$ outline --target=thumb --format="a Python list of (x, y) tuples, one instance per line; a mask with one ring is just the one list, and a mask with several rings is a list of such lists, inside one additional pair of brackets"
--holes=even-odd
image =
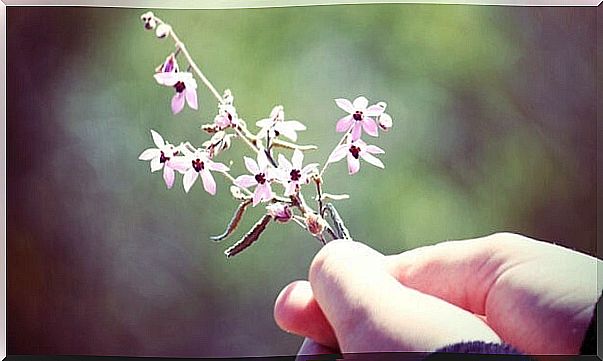
[(310, 268), (309, 278), (313, 293), (325, 316), (333, 328), (342, 352), (403, 351), (431, 351), (456, 342), (477, 340), (492, 342), (501, 342), (496, 334), (482, 321), (469, 312), (435, 297), (401, 285), (389, 272), (385, 256), (361, 243), (347, 240), (337, 240), (329, 243), (317, 254)]

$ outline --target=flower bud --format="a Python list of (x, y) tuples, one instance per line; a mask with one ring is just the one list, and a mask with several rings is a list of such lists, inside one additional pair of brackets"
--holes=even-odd
[(156, 29), (156, 36), (159, 38), (163, 38), (167, 37), (170, 33), (171, 29), (169, 25), (165, 24), (161, 23), (163, 24), (158, 25)]
[(386, 113), (382, 113), (379, 117), (377, 121), (379, 126), (382, 130), (387, 132), (392, 126), (393, 122), (391, 116)]
[(234, 101), (234, 97), (230, 89), (226, 89), (223, 94), (223, 99), (225, 104), (228, 105), (232, 105)]
[(153, 13), (149, 11), (150, 12), (145, 13), (141, 16), (141, 20), (143, 21), (145, 29), (150, 30), (155, 28), (157, 24)]
[(309, 214), (306, 216), (305, 223), (308, 231), (314, 236), (319, 236), (324, 230), (327, 225), (326, 221), (321, 217), (315, 214)]
[(380, 102), (378, 102), (377, 105), (380, 106), (385, 112), (386, 106), (387, 108), (387, 103), (382, 101)]
[(290, 208), (287, 204), (281, 203), (275, 203), (267, 206), (268, 214), (276, 221), (282, 223), (287, 223), (293, 218), (293, 214)]

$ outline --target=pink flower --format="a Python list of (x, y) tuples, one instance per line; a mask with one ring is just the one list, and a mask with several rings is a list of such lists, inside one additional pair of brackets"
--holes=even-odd
[[(384, 112), (383, 112), (382, 114), (377, 117), (377, 123), (382, 130), (386, 132), (390, 130), (393, 124), (393, 121), (390, 115)], [(384, 102), (380, 102), (376, 105), (382, 107), (383, 111), (385, 111), (387, 104)]]
[(238, 116), (236, 110), (234, 106), (230, 104), (220, 104), (218, 114), (214, 119), (214, 124), (221, 130), (226, 128), (230, 126), (234, 126), (238, 125)]
[(359, 171), (360, 165), (359, 157), (379, 168), (384, 168), (383, 163), (372, 154), (382, 154), (385, 152), (380, 148), (373, 145), (368, 145), (360, 139), (358, 140), (349, 142), (337, 146), (328, 158), (327, 163), (331, 163), (336, 162), (342, 159), (347, 155), (347, 159), (349, 174), (352, 175)]
[(191, 188), (199, 177), (200, 175), (205, 191), (212, 195), (216, 194), (216, 183), (210, 171), (226, 172), (230, 169), (225, 165), (221, 163), (211, 161), (204, 150), (198, 149), (194, 152), (185, 149), (186, 154), (184, 158), (184, 162), (187, 163), (187, 169), (184, 174), (183, 181), (184, 190), (188, 193)]
[(282, 105), (278, 105), (273, 108), (269, 117), (256, 122), (257, 127), (262, 128), (258, 134), (259, 139), (265, 138), (268, 134), (273, 139), (281, 134), (293, 141), (297, 141), (297, 131), (302, 131), (307, 129), (301, 122), (293, 120), (289, 121), (284, 121), (284, 110)]
[(183, 157), (177, 157), (179, 150), (175, 146), (164, 141), (161, 135), (155, 131), (151, 130), (153, 140), (157, 148), (148, 148), (139, 155), (139, 160), (150, 161), (150, 166), (152, 173), (163, 168), (163, 177), (168, 189), (172, 188), (174, 182), (175, 174), (174, 170), (178, 170), (182, 174), (186, 169), (179, 160)]
[(165, 61), (156, 68), (156, 73), (160, 73), (177, 72), (179, 71), (179, 67), (177, 62), (175, 53), (171, 53), (171, 54), (167, 56)]
[(252, 186), (256, 186), (253, 198), (253, 206), (257, 205), (261, 200), (268, 201), (273, 198), (273, 194), (270, 183), (272, 180), (272, 169), (270, 169), (268, 161), (263, 153), (258, 154), (257, 162), (249, 157), (244, 157), (245, 165), (247, 169), (252, 175), (242, 175), (236, 178), (234, 184), (240, 187), (247, 188)]
[(293, 212), (287, 204), (278, 202), (279, 203), (274, 203), (267, 206), (268, 214), (273, 217), (274, 220), (281, 223), (286, 223), (290, 221), (293, 217)]
[(285, 187), (285, 196), (289, 196), (294, 194), (299, 190), (299, 185), (308, 183), (310, 174), (317, 169), (318, 165), (317, 163), (309, 164), (302, 168), (303, 159), (304, 155), (299, 149), (295, 149), (290, 163), (282, 154), (279, 154), (278, 161), (279, 167), (277, 176), (279, 180)]
[(185, 100), (191, 109), (198, 109), (197, 92), (196, 94), (197, 85), (196, 81), (191, 73), (187, 72), (179, 72), (177, 63), (174, 55), (170, 54), (164, 63), (156, 69), (157, 71), (154, 75), (155, 80), (161, 85), (173, 87), (176, 91), (176, 93), (173, 97), (171, 103), (171, 107), (174, 114), (178, 113), (184, 108)]
[(372, 117), (378, 116), (383, 112), (383, 108), (377, 105), (368, 106), (368, 99), (362, 96), (355, 99), (353, 103), (346, 99), (335, 99), (336, 104), (345, 111), (350, 114), (342, 118), (337, 122), (336, 127), (337, 132), (346, 132), (352, 129), (352, 140), (354, 141), (359, 139), (361, 135), (362, 129), (368, 134), (375, 137), (378, 136), (378, 130), (377, 125)]

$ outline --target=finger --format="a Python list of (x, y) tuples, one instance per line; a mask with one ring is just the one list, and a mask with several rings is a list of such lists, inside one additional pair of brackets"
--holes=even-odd
[(308, 281), (295, 281), (283, 289), (275, 302), (274, 315), (275, 320), (278, 326), (285, 331), (313, 339), (318, 343), (334, 348), (338, 347), (334, 332), (321, 310), (313, 295), (310, 285)]
[(477, 239), (461, 241), (449, 241), (415, 249), (393, 256), (387, 257), (387, 267), (390, 273), (400, 282), (406, 286), (437, 297), (476, 314), (485, 315), (485, 307), (488, 294), (498, 277), (505, 271), (507, 264), (504, 252), (497, 251), (501, 235), (494, 235)]
[(299, 351), (298, 352), (298, 356), (296, 357), (296, 361), (303, 361), (315, 359), (315, 356), (320, 355), (330, 355), (339, 354), (339, 352), (318, 343), (309, 338), (305, 338)]
[(385, 256), (360, 243), (347, 240), (337, 240), (325, 245), (312, 262), (309, 277), (313, 293), (325, 316), (334, 329), (341, 352), (404, 351), (431, 351), (444, 346), (464, 340), (477, 340), (495, 342), (501, 341), (492, 330), (472, 314), (440, 299), (401, 285), (389, 272)]

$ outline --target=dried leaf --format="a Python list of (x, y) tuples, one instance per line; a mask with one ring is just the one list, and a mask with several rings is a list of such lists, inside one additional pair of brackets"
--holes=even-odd
[(336, 234), (339, 239), (351, 239), (349, 232), (338, 213), (335, 207), (331, 203), (325, 204), (325, 213), (327, 213), (333, 221), (335, 229), (334, 230)]
[(237, 227), (247, 207), (253, 202), (249, 199), (239, 204), (225, 231), (221, 235), (215, 236), (211, 236), (210, 239), (216, 241), (220, 241), (228, 237)]
[(209, 134), (212, 134), (218, 131), (216, 128), (215, 124), (211, 123), (209, 124), (205, 124), (201, 126), (201, 130)]
[(322, 200), (333, 200), (335, 201), (348, 199), (351, 197), (347, 194), (337, 194), (323, 193), (321, 199)]
[(224, 253), (229, 258), (236, 255), (244, 250), (256, 241), (266, 228), (272, 219), (271, 215), (264, 215), (243, 238), (234, 245), (226, 250)]

